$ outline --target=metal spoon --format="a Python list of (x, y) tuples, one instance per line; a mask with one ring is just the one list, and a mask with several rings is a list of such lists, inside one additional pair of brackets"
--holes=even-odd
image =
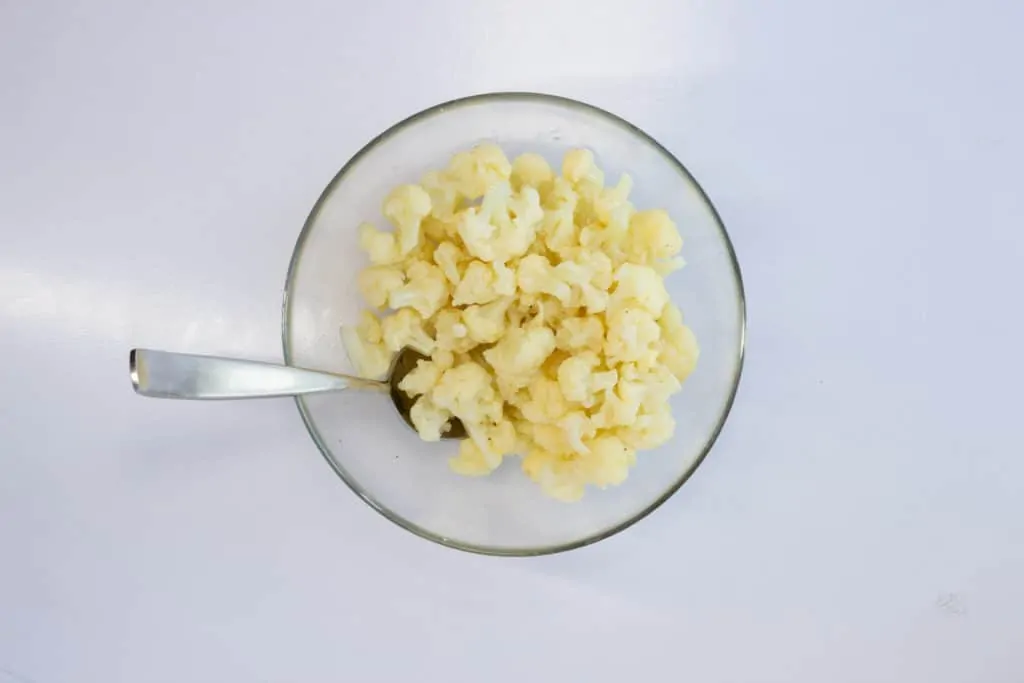
[[(295, 396), (338, 391), (351, 388), (387, 393), (404, 422), (413, 428), (410, 411), (416, 400), (398, 388), (400, 381), (425, 357), (410, 348), (404, 348), (397, 354), (386, 380), (379, 381), (264, 362), (170, 352), (147, 349), (134, 349), (130, 351), (129, 368), (133, 389), (140, 395), (159, 398), (214, 400)], [(441, 438), (458, 439), (467, 437), (461, 421), (453, 419), (448, 430)]]

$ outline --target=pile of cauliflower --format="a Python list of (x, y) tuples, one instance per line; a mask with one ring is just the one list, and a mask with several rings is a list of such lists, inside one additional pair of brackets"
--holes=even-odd
[(385, 200), (382, 211), (395, 230), (386, 232), (364, 223), (358, 237), (372, 264), (358, 275), (358, 285), (367, 303), (381, 314), (364, 311), (357, 326), (342, 326), (342, 338), (352, 362), (364, 377), (385, 378), (395, 354), (407, 345), (427, 357), (401, 381), (400, 389), (417, 398), (410, 415), (423, 440), (438, 441), (454, 416), (463, 422), (468, 435), (450, 464), (455, 473), (486, 476), (513, 454), (521, 456), (521, 469), (551, 496), (566, 501), (579, 500), (587, 484), (601, 488), (624, 482), (639, 450), (654, 448), (671, 438), (675, 427), (668, 401), (695, 367), (699, 352), (695, 337), (670, 301), (662, 278), (684, 264), (678, 256), (683, 241), (664, 210), (637, 211), (628, 199), (632, 184), (628, 174), (608, 188), (590, 150), (578, 149), (566, 153), (559, 176), (539, 154), (523, 154), (510, 163), (498, 145), (484, 144), (454, 156), (445, 170), (428, 172), (419, 183), (396, 187)]

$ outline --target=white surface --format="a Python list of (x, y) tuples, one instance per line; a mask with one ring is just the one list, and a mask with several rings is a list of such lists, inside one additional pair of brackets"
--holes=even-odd
[[(1022, 4), (1013, 2), (692, 2), (639, 5), (519, 1), (503, 11), (493, 3), (259, 3), (7, 2), (0, 11), (0, 671), (36, 683), (205, 681), (564, 680), (653, 680), (673, 671), (692, 681), (839, 681), (1016, 682), (1024, 679), (1024, 480), (1018, 411), (1022, 220)], [(687, 163), (721, 209), (744, 267), (750, 307), (749, 361), (736, 408), (720, 444), (684, 490), (649, 519), (612, 540), (562, 556), (516, 561), (472, 556), (437, 547), (399, 530), (360, 502), (330, 473), (288, 401), (210, 405), (146, 401), (132, 396), (124, 370), (131, 344), (278, 358), (280, 294), (289, 251), (306, 212), (341, 163), (384, 126), (426, 105), (471, 92), (511, 88), (550, 90), (608, 107), (650, 131)]]

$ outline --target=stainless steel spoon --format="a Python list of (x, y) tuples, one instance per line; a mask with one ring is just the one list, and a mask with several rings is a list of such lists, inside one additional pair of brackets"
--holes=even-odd
[[(410, 348), (404, 348), (397, 355), (386, 380), (379, 381), (264, 362), (161, 351), (141, 348), (131, 350), (129, 360), (130, 376), (134, 390), (140, 395), (159, 398), (203, 400), (217, 400), (295, 396), (353, 389), (369, 390), (388, 394), (402, 419), (412, 428), (410, 411), (416, 399), (410, 397), (398, 388), (398, 383), (425, 357)], [(461, 422), (453, 419), (449, 429), (441, 438), (466, 438), (466, 432)]]

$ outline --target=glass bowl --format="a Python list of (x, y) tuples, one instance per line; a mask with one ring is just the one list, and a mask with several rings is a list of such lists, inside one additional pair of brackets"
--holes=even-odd
[(355, 321), (362, 307), (355, 276), (368, 262), (358, 246), (357, 227), (363, 220), (384, 226), (380, 210), (383, 197), (397, 184), (417, 181), (429, 169), (443, 167), (452, 155), (487, 140), (499, 144), (511, 158), (525, 151), (540, 152), (558, 169), (564, 151), (577, 147), (591, 148), (610, 183), (626, 171), (635, 182), (631, 199), (638, 208), (665, 208), (680, 228), (686, 267), (668, 277), (667, 289), (700, 342), (701, 354), (697, 367), (671, 402), (677, 425), (675, 436), (660, 448), (640, 452), (627, 482), (604, 490), (590, 488), (581, 502), (565, 503), (545, 497), (511, 457), (487, 478), (468, 478), (451, 472), (446, 461), (457, 450), (456, 442), (425, 443), (403, 424), (386, 396), (352, 391), (297, 399), (298, 408), (314, 442), (340, 478), (373, 508), (403, 528), (438, 543), (463, 550), (500, 555), (536, 555), (573, 549), (609, 537), (647, 515), (677, 491), (708, 453), (727, 417), (737, 388), (744, 352), (745, 304), (739, 268), (725, 228), (705, 193), (683, 165), (654, 139), (621, 118), (592, 106), (560, 97), (526, 93), (499, 93), (464, 98), (432, 107), (391, 127), (360, 150), (329, 183), (302, 228), (288, 271), (283, 312), (284, 356), (289, 365), (352, 373), (339, 336), (339, 324)]

